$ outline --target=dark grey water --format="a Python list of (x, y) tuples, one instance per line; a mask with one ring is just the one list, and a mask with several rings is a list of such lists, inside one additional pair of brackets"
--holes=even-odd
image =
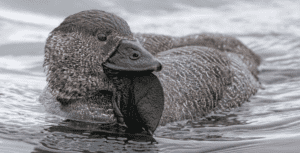
[[(298, 152), (300, 148), (300, 48), (300, 3), (296, 1), (279, 1), (271, 0), (267, 2), (255, 1), (196, 1), (134, 1), (84, 1), (74, 2), (67, 1), (62, 3), (58, 1), (29, 3), (25, 1), (9, 1), (1, 0), (0, 5), (0, 126), (0, 152), (132, 152)], [(209, 32), (215, 32), (234, 35), (261, 56), (263, 60), (260, 70), (259, 78), (263, 87), (249, 102), (245, 102), (241, 107), (225, 112), (212, 113), (198, 121), (181, 121), (157, 128), (154, 138), (156, 143), (149, 142), (150, 138), (106, 131), (96, 131), (97, 124), (71, 121), (46, 113), (43, 106), (36, 100), (46, 84), (46, 78), (42, 68), (44, 42), (49, 32), (55, 27), (68, 15), (82, 10), (94, 8), (101, 9), (115, 13), (127, 20), (133, 32), (157, 33), (178, 36), (194, 33)]]

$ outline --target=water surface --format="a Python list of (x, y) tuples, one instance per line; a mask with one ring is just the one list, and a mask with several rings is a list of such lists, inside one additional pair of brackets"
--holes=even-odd
[[(118, 0), (108, 2), (94, 1), (63, 2), (55, 1), (32, 3), (25, 1), (12, 1), (1, 0), (0, 5), (0, 134), (0, 152), (102, 152), (258, 152), (297, 152), (300, 148), (300, 93), (300, 13), (298, 1), (279, 1), (271, 0), (267, 2), (255, 1), (204, 1), (198, 2), (178, 0), (174, 1), (169, 0), (163, 2), (150, 0), (142, 1), (131, 0), (126, 2)], [(182, 121), (168, 124), (157, 129), (154, 138), (157, 142), (152, 144), (147, 137), (141, 136), (137, 137), (105, 131), (96, 131), (96, 124), (71, 121), (46, 113), (43, 106), (36, 100), (46, 84), (46, 78), (42, 68), (45, 39), (50, 31), (57, 26), (66, 16), (87, 9), (100, 9), (115, 13), (127, 21), (133, 32), (154, 33), (181, 36), (194, 33), (208, 32), (228, 34), (235, 36), (261, 57), (263, 61), (259, 68), (260, 72), (259, 77), (263, 88), (247, 102), (240, 107), (226, 112), (215, 112), (197, 121)]]

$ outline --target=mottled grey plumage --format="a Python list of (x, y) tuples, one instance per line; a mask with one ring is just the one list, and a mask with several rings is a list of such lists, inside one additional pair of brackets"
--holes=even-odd
[[(257, 67), (260, 63), (260, 58), (238, 40), (232, 37), (214, 34), (199, 34), (182, 37), (175, 37), (151, 34), (136, 34), (132, 35), (126, 22), (120, 18), (109, 13), (93, 10), (95, 11), (85, 11), (69, 17), (56, 29), (49, 36), (45, 49), (45, 66), (48, 73), (47, 77), (48, 85), (39, 99), (44, 104), (48, 111), (70, 118), (94, 121), (112, 121), (111, 104), (111, 96), (110, 92), (114, 90), (112, 83), (107, 78), (104, 74), (101, 64), (107, 60), (122, 39), (132, 40), (137, 39), (147, 50), (158, 58), (163, 63), (163, 70), (156, 73), (163, 87), (165, 99), (164, 112), (161, 120), (161, 124), (184, 119), (193, 119), (204, 115), (216, 109), (224, 109), (238, 106), (256, 92), (259, 87), (259, 83), (257, 77)], [(103, 32), (111, 31), (110, 39), (112, 43), (108, 44), (102, 44), (94, 38), (98, 31)], [(64, 106), (57, 102), (57, 98), (68, 99), (68, 105)], [(99, 25), (100, 21), (105, 20), (104, 24)], [(97, 48), (101, 48), (100, 52), (96, 52)], [(70, 29), (66, 25), (73, 25)], [(95, 15), (99, 18), (90, 17)]]

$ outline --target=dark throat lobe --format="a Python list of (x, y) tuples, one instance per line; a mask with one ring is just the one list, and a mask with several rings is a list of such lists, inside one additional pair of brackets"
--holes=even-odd
[[(104, 71), (109, 79), (112, 81), (116, 89), (115, 93), (114, 94), (115, 99), (112, 99), (116, 102), (120, 112), (122, 114), (122, 118), (126, 124), (128, 128), (127, 132), (132, 133), (139, 133), (143, 131), (142, 127), (145, 125), (144, 121), (143, 121), (138, 113), (138, 112), (135, 99), (135, 94), (139, 94), (134, 92), (134, 81), (133, 81), (137, 75), (141, 75), (134, 72), (122, 72), (109, 69), (104, 70)], [(114, 109), (118, 121), (121, 120), (117, 117), (121, 114), (117, 113), (116, 114), (116, 109)]]

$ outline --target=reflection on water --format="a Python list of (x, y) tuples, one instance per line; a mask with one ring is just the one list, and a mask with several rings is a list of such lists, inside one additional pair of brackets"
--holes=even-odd
[(43, 140), (40, 141), (43, 147), (37, 148), (36, 149), (40, 149), (44, 147), (68, 151), (76, 151), (80, 152), (87, 151), (101, 151), (105, 152), (118, 151), (130, 151), (128, 152), (137, 151), (154, 151), (158, 148), (154, 145), (158, 143), (153, 138), (146, 135), (134, 135), (128, 134), (123, 131), (120, 131), (121, 128), (114, 125), (101, 125), (101, 127), (97, 124), (80, 122), (76, 121), (67, 120), (62, 122), (57, 126), (52, 126), (43, 130), (46, 135)]
[[(195, 121), (183, 121), (172, 123), (159, 127), (155, 133), (154, 139), (143, 135), (132, 135), (124, 133), (121, 128), (111, 125), (105, 125), (101, 126), (96, 124), (68, 120), (46, 113), (42, 105), (38, 103), (37, 98), (46, 84), (45, 77), (42, 67), (44, 42), (49, 31), (56, 26), (52, 24), (36, 26), (39, 22), (29, 24), (19, 20), (0, 17), (1, 44), (0, 49), (0, 152), (97, 152), (171, 152), (262, 152), (266, 151), (275, 152), (297, 152), (300, 139), (300, 94), (300, 60), (300, 14), (298, 1), (288, 1), (284, 3), (273, 1), (266, 3), (254, 1), (225, 2), (219, 5), (203, 5), (199, 4), (192, 6), (187, 2), (176, 1), (185, 5), (180, 5), (166, 1), (163, 6), (156, 3), (150, 6), (162, 10), (159, 6), (170, 7), (172, 11), (159, 11), (154, 14), (138, 14), (133, 11), (127, 11), (128, 8), (112, 0), (111, 5), (121, 9), (115, 12), (126, 19), (134, 32), (152, 32), (173, 35), (182, 35), (199, 32), (219, 32), (236, 36), (259, 55), (263, 60), (260, 70), (259, 78), (263, 87), (249, 102), (245, 102), (241, 107), (226, 111), (215, 112)], [(139, 3), (147, 13), (146, 4)], [(103, 9), (111, 7), (107, 3)], [(18, 42), (27, 42), (22, 44)]]

